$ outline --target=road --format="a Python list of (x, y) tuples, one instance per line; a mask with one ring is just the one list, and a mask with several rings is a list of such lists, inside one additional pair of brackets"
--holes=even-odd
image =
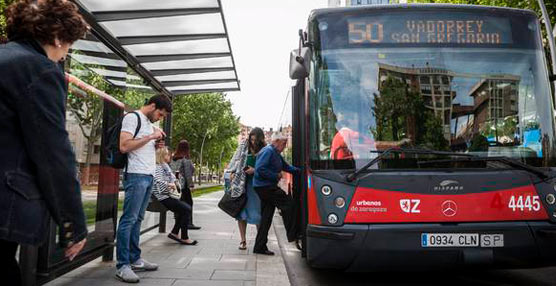
[(292, 286), (327, 285), (331, 286), (358, 285), (490, 285), (556, 285), (556, 267), (551, 267), (534, 269), (500, 270), (490, 270), (438, 272), (433, 271), (416, 273), (407, 272), (403, 273), (346, 273), (334, 270), (325, 270), (313, 269), (308, 266), (293, 243), (288, 243), (282, 221), (277, 215), (273, 222), (290, 280)]

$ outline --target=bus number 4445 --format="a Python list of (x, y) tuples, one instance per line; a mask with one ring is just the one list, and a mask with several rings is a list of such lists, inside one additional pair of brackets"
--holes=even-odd
[(539, 211), (540, 209), (540, 203), (539, 196), (532, 196), (526, 195), (528, 196), (511, 196), (508, 206), (513, 211), (519, 210), (520, 211)]

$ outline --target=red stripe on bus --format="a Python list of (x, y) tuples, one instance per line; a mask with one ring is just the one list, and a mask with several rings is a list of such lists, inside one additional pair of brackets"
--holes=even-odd
[(433, 222), (462, 222), (499, 221), (538, 220), (547, 220), (548, 216), (542, 203), (533, 185), (528, 185), (511, 189), (479, 193), (457, 194), (444, 195), (440, 194), (420, 194), (365, 188), (357, 188), (346, 215), (345, 223)]
[(321, 220), (319, 212), (318, 207), (316, 196), (314, 189), (311, 175), (307, 175), (308, 183), (308, 194), (307, 198), (308, 216), (308, 222), (309, 224), (318, 225), (322, 225)]

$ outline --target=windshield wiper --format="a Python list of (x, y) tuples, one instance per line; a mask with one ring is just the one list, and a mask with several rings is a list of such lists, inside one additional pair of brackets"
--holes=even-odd
[(372, 153), (380, 153), (378, 156), (359, 169), (350, 174), (346, 176), (346, 181), (350, 182), (354, 181), (359, 175), (367, 170), (372, 166), (383, 159), (389, 154), (394, 153), (404, 153), (421, 154), (434, 155), (455, 156), (475, 158), (477, 156), (475, 155), (453, 152), (441, 151), (425, 149), (405, 148), (394, 147), (383, 151), (377, 151), (373, 150)]
[(542, 179), (545, 179), (551, 177), (548, 173), (536, 167), (523, 163), (518, 160), (508, 157), (504, 156), (482, 157), (474, 156), (472, 157), (461, 158), (453, 159), (433, 160), (427, 161), (420, 161), (416, 163), (421, 164), (432, 164), (436, 163), (459, 162), (468, 162), (472, 161), (479, 162), (486, 162), (490, 161), (499, 162), (507, 165), (514, 168), (526, 171), (535, 175)]

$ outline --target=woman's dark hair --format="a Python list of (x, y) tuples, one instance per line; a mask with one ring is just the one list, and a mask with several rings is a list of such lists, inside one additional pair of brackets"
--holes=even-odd
[[(250, 151), (251, 149), (254, 153), (258, 153), (262, 148), (266, 146), (265, 139), (264, 131), (260, 128), (256, 127), (254, 128), (253, 128), (249, 134), (248, 141)], [(251, 137), (254, 135), (256, 139), (256, 143), (253, 145), (251, 142)]]
[(156, 95), (152, 97), (147, 101), (145, 105), (155, 104), (155, 108), (161, 110), (163, 109), (170, 113), (172, 112), (172, 103), (168, 98), (167, 96), (160, 94), (162, 95)]
[(181, 140), (178, 145), (175, 153), (173, 157), (173, 160), (178, 160), (183, 158), (190, 159), (190, 148), (189, 144), (187, 140)]
[(9, 6), (6, 11), (7, 18), (6, 23), (6, 28), (8, 39), (21, 38), (32, 38), (44, 45), (55, 45), (56, 37), (61, 43), (71, 44), (84, 36), (89, 28), (87, 24), (79, 12), (77, 6), (72, 2), (65, 0), (43, 0), (39, 1), (27, 0), (21, 0)]

